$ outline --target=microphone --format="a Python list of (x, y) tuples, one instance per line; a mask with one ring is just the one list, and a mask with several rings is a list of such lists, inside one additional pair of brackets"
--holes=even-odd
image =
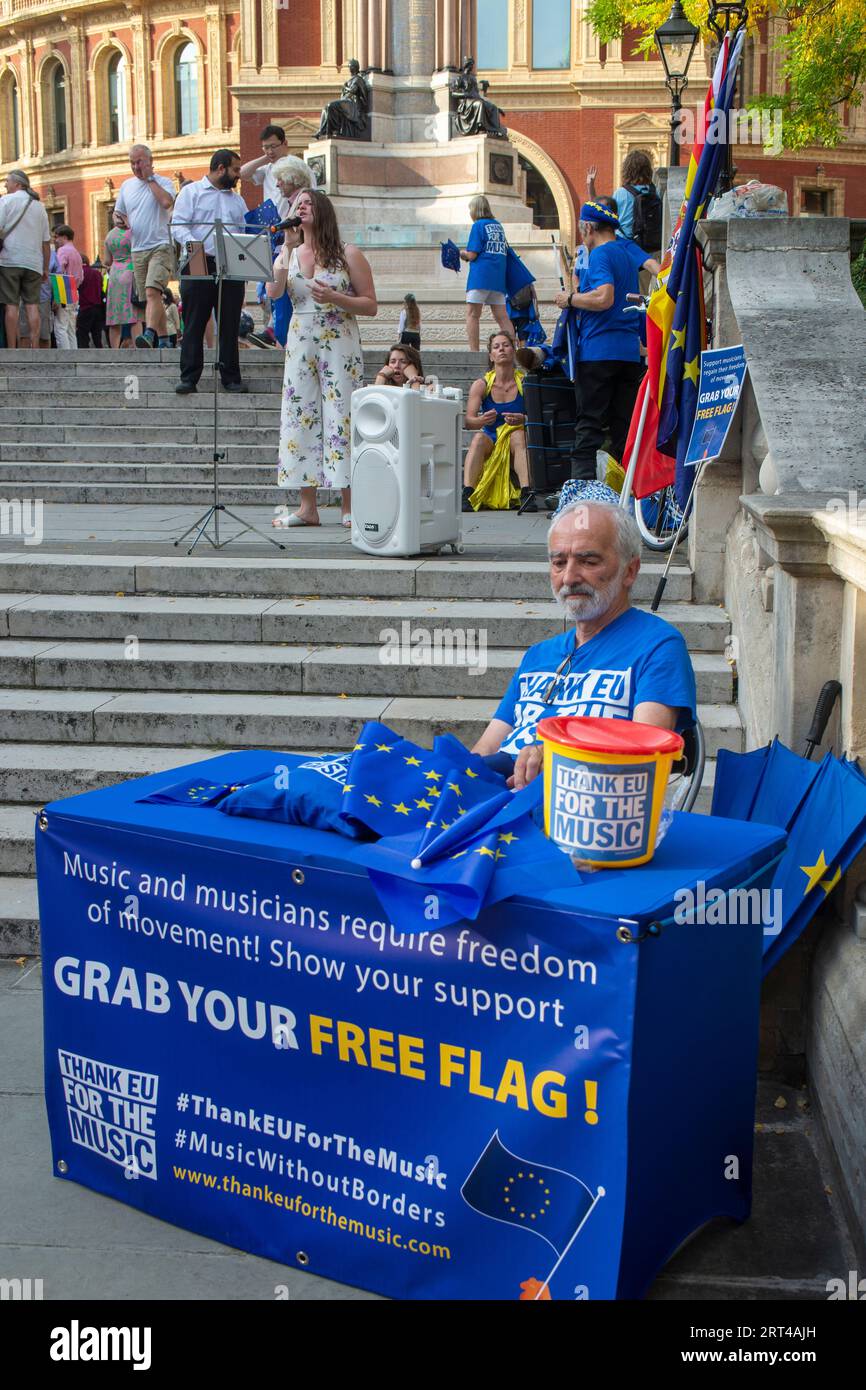
[(296, 229), (302, 225), (302, 219), (297, 216), (283, 220), (277, 224), (269, 225), (269, 230), (272, 234), (287, 229)]

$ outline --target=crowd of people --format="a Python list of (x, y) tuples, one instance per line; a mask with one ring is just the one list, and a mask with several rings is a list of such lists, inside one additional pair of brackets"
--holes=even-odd
[[(0, 208), (0, 296), (6, 347), (119, 347), (180, 348), (178, 395), (195, 394), (204, 366), (204, 347), (214, 345), (219, 294), (218, 364), (224, 391), (247, 392), (240, 368), (239, 344), (282, 348), (285, 355), (278, 466), (278, 487), (301, 493), (298, 509), (277, 506), (274, 527), (318, 526), (317, 488), (340, 491), (343, 525), (352, 524), (349, 483), (351, 395), (364, 382), (359, 318), (378, 314), (372, 268), (359, 248), (342, 240), (334, 207), (305, 162), (289, 152), (283, 128), (270, 124), (261, 132), (261, 156), (242, 164), (236, 151), (215, 150), (207, 174), (176, 189), (171, 179), (156, 172), (147, 145), (130, 149), (130, 174), (118, 192), (110, 231), (92, 261), (83, 255), (68, 224), (50, 228), (45, 209), (23, 170), (10, 170)], [(572, 477), (579, 482), (595, 480), (597, 452), (605, 442), (620, 461), (644, 365), (640, 313), (629, 312), (628, 297), (645, 290), (660, 265), (660, 209), (648, 156), (632, 152), (625, 161), (621, 186), (609, 197), (597, 195), (595, 166), (589, 169), (571, 282), (555, 299), (563, 328), (560, 351), (575, 385), (577, 422), (571, 458)], [(489, 306), (496, 327), (487, 344), (487, 367), (470, 388), (465, 426), (475, 434), (464, 463), (463, 510), (533, 508), (526, 439), (527, 419), (518, 349), (545, 339), (534, 284), (509, 293), (509, 261), (514, 255), (486, 196), (470, 201), (471, 230), (459, 258), (467, 263), (466, 331), (469, 350), (479, 352), (482, 311)], [(245, 182), (261, 189), (282, 221), (299, 219), (273, 240), (273, 277), (256, 287), (264, 324), (257, 329), (243, 309), (248, 287), (241, 280), (215, 280), (215, 223), (234, 233), (249, 231), (247, 203), (237, 188)], [(421, 306), (411, 291), (403, 301), (395, 338), (375, 381), (413, 389), (423, 386)]]

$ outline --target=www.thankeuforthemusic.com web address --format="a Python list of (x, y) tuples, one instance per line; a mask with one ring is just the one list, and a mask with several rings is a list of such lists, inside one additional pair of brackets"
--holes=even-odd
[(175, 1132), (175, 1147), (261, 1173), (267, 1181), (250, 1181), (173, 1165), (174, 1178), (244, 1199), (263, 1202), (346, 1231), (354, 1235), (428, 1257), (450, 1260), (450, 1248), (404, 1235), (397, 1231), (340, 1214), (326, 1201), (315, 1203), (300, 1193), (290, 1195), (272, 1187), (274, 1177), (285, 1178), (326, 1194), (339, 1195), (392, 1216), (441, 1229), (446, 1224), (443, 1211), (413, 1200), (406, 1191), (389, 1192), (369, 1183), (365, 1176), (333, 1173), (322, 1167), (254, 1140), (218, 1138), (195, 1122), (203, 1122), (276, 1139), (302, 1148), (310, 1154), (328, 1154), (350, 1163), (400, 1177), (422, 1188), (445, 1191), (448, 1175), (441, 1170), (436, 1155), (429, 1155), (421, 1162), (406, 1157), (386, 1146), (366, 1146), (352, 1135), (319, 1132), (303, 1122), (267, 1112), (224, 1105), (213, 1097), (180, 1091), (175, 1104), (184, 1121)]

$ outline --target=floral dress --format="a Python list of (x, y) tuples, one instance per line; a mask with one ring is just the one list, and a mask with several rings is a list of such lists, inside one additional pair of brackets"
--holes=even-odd
[(139, 316), (132, 303), (134, 284), (134, 273), (132, 255), (132, 232), (128, 229), (115, 228), (107, 235), (106, 244), (113, 258), (109, 270), (105, 326), (120, 326), (134, 323)]
[[(294, 305), (286, 345), (279, 451), (278, 485), (286, 489), (312, 485), (338, 490), (350, 485), (350, 417), (352, 392), (363, 384), (363, 359), (357, 318), (331, 304), (317, 304), (311, 295), (312, 280), (302, 275), (295, 248), (288, 263), (287, 290)], [(347, 270), (326, 271), (317, 266), (314, 276), (341, 293), (351, 293), (351, 281)]]

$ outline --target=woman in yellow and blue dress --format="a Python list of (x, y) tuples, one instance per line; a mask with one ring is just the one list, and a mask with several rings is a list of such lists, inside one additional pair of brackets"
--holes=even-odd
[[(524, 373), (515, 367), (515, 341), (507, 332), (493, 333), (488, 342), (488, 353), (491, 369), (484, 377), (475, 381), (470, 389), (466, 415), (466, 428), (478, 431), (468, 450), (464, 466), (463, 512), (485, 509), (506, 510), (526, 499), (529, 492), (529, 470), (525, 434), (526, 414), (523, 393)], [(534, 501), (530, 500), (525, 510), (536, 510)]]
[(292, 213), (302, 221), (299, 229), (286, 229), (284, 246), (275, 263), (274, 279), (266, 288), (271, 299), (279, 299), (287, 289), (294, 308), (287, 336), (279, 448), (278, 486), (285, 489), (300, 489), (301, 502), (296, 513), (280, 506), (272, 524), (277, 527), (318, 526), (317, 487), (342, 491), (342, 525), (350, 527), (350, 426), (352, 393), (363, 384), (363, 359), (357, 317), (377, 315), (378, 308), (372, 272), (366, 258), (356, 246), (341, 243), (335, 211), (328, 197), (318, 190), (306, 190), (297, 197)]

